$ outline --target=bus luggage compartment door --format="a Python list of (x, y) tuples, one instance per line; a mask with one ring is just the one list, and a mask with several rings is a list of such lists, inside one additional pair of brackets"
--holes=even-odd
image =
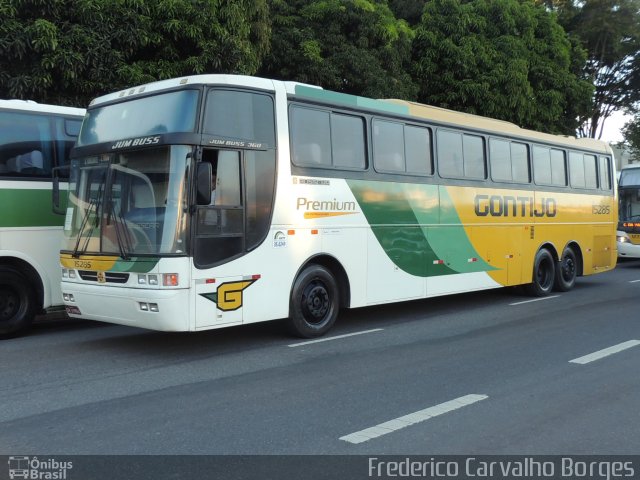
[(241, 324), (243, 317), (243, 290), (252, 282), (244, 280), (240, 277), (225, 277), (223, 278), (194, 280), (195, 297), (196, 329), (233, 324)]

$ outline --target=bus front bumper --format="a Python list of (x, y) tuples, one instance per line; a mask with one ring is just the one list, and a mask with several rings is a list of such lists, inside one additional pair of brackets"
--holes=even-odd
[(629, 241), (623, 242), (617, 241), (618, 256), (624, 258), (640, 258), (640, 245), (635, 245)]
[(189, 289), (137, 289), (67, 282), (61, 282), (63, 297), (63, 302), (70, 317), (85, 319), (162, 331), (190, 331), (189, 324), (190, 312)]

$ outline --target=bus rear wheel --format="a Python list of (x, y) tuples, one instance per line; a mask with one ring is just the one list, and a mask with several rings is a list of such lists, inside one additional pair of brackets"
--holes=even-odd
[(29, 327), (32, 323), (35, 312), (35, 294), (27, 279), (17, 271), (9, 267), (0, 267), (0, 338), (9, 338), (18, 335)]
[(577, 269), (578, 265), (575, 253), (572, 248), (568, 247), (564, 249), (564, 250), (560, 261), (556, 267), (554, 288), (555, 290), (565, 292), (570, 290), (574, 287), (577, 276)]
[(534, 262), (532, 283), (526, 286), (525, 288), (528, 293), (533, 296), (540, 297), (549, 295), (553, 289), (555, 278), (555, 261), (551, 253), (546, 249), (540, 249), (536, 255)]
[(293, 334), (305, 338), (310, 338), (322, 336), (332, 327), (336, 320), (339, 310), (339, 293), (336, 280), (330, 271), (321, 265), (309, 265), (299, 274), (294, 283), (291, 294), (290, 305), (289, 327)]

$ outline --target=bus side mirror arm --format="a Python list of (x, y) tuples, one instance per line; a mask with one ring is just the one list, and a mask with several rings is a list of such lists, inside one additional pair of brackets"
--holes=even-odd
[(63, 172), (67, 171), (67, 178), (70, 168), (67, 166), (62, 166), (53, 168), (52, 173), (52, 210), (54, 214), (61, 215), (66, 215), (66, 205), (61, 205), (60, 182), (60, 178)]
[(212, 165), (208, 162), (197, 162), (196, 185), (196, 201), (197, 205), (209, 205), (211, 202), (211, 189), (212, 169)]

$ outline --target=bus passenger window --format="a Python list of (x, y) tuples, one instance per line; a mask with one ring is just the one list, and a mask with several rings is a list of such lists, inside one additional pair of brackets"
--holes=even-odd
[(303, 166), (326, 167), (331, 166), (331, 134), (330, 117), (329, 112), (315, 109), (292, 106), (290, 114), (291, 144), (293, 164)]
[(376, 169), (380, 171), (401, 172), (405, 172), (404, 157), (404, 150), (403, 127), (401, 123), (376, 120), (373, 121), (373, 142), (374, 164)]
[(440, 175), (444, 177), (456, 178), (460, 178), (464, 176), (464, 170), (462, 156), (462, 134), (455, 132), (438, 130), (437, 134), (438, 168)]
[(602, 190), (611, 190), (611, 179), (609, 158), (601, 156), (599, 158), (599, 177), (600, 181), (599, 185)]
[(478, 136), (463, 134), (464, 156), (464, 177), (476, 179), (486, 179), (486, 169), (484, 149), (484, 139)]
[(583, 154), (576, 152), (570, 152), (569, 157), (569, 166), (570, 182), (572, 187), (585, 188), (585, 178), (584, 159)]
[(31, 114), (1, 112), (0, 117), (0, 143), (2, 147), (0, 151), (0, 174), (18, 177), (46, 177), (50, 175), (52, 166), (52, 149), (54, 142), (52, 137), (51, 124), (52, 119), (48, 116)]

